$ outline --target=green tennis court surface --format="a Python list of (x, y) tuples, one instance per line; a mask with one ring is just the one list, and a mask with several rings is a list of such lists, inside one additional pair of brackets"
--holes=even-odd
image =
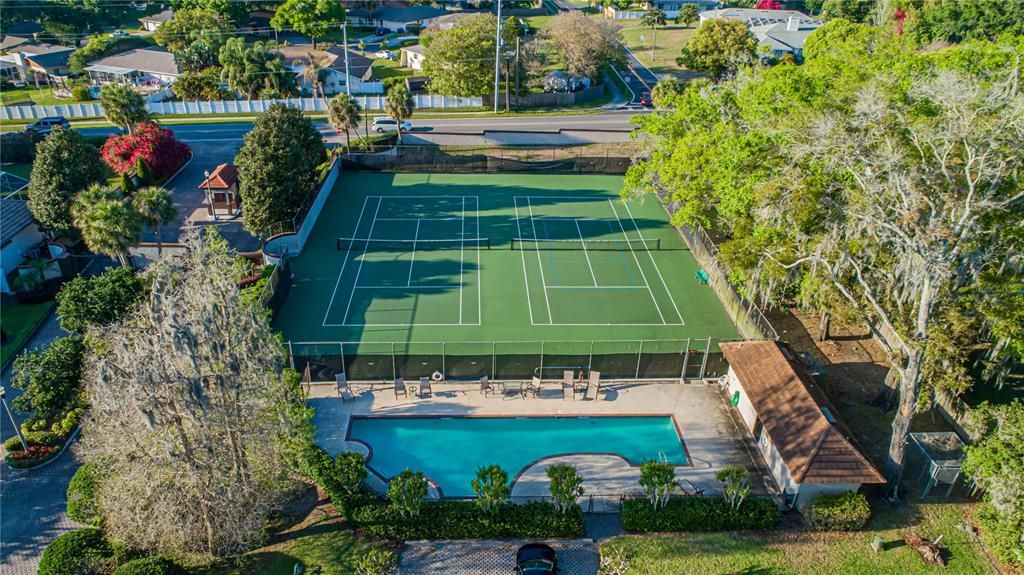
[(303, 342), (351, 342), (350, 354), (383, 353), (388, 344), (410, 345), (445, 342), (449, 346), (495, 342), (608, 342), (673, 342), (675, 351), (688, 339), (734, 339), (739, 336), (712, 290), (695, 278), (698, 267), (661, 206), (651, 199), (623, 201), (619, 195), (621, 176), (488, 174), (484, 175), (342, 173), (310, 236), (304, 252), (290, 261), (294, 280), (275, 324), (294, 345)]

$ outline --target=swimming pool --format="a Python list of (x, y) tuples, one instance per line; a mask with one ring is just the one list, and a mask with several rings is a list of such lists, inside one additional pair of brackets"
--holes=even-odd
[(689, 465), (685, 445), (671, 415), (651, 416), (529, 417), (393, 417), (353, 416), (348, 431), (348, 439), (366, 443), (371, 449), (369, 468), (386, 480), (407, 468), (421, 471), (439, 485), (444, 495), (451, 497), (472, 496), (471, 481), (480, 465), (498, 464), (513, 478), (529, 465), (552, 456), (574, 454), (611, 454), (622, 457), (632, 465), (639, 465), (644, 459), (659, 459), (675, 465)]

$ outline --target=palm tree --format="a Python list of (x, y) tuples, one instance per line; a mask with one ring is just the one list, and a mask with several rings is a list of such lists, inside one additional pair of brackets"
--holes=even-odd
[(657, 28), (666, 25), (666, 18), (665, 13), (658, 9), (654, 8), (646, 12), (641, 20), (641, 24), (647, 27), (651, 27), (653, 31), (653, 39), (651, 51), (651, 59), (653, 63), (655, 59), (656, 41)]
[(342, 93), (334, 97), (330, 102), (328, 106), (328, 119), (330, 124), (337, 130), (344, 130), (346, 137), (346, 147), (351, 153), (350, 130), (356, 128), (361, 120), (360, 113), (360, 108), (356, 100), (347, 94)]
[(309, 63), (307, 63), (300, 74), (304, 81), (311, 83), (313, 96), (315, 98), (319, 89), (326, 108), (326, 96), (323, 86), (323, 81), (327, 73), (328, 67), (327, 57), (315, 55), (311, 52), (308, 53)]
[(156, 232), (157, 238), (158, 254), (162, 253), (162, 235), (161, 226), (173, 222), (177, 214), (177, 210), (174, 206), (172, 198), (169, 192), (161, 187), (153, 186), (143, 188), (136, 191), (132, 199), (132, 206), (138, 214), (142, 224)]
[(400, 143), (402, 140), (402, 136), (401, 123), (412, 115), (414, 105), (411, 94), (408, 89), (404, 84), (399, 83), (391, 86), (387, 93), (385, 103), (385, 110), (389, 116), (398, 122), (398, 137)]
[(125, 129), (130, 133), (133, 126), (150, 118), (150, 113), (141, 95), (127, 85), (114, 83), (103, 87), (100, 94), (100, 101), (107, 119), (114, 125)]
[(114, 188), (95, 183), (78, 193), (71, 208), (73, 220), (87, 246), (94, 252), (117, 258), (122, 266), (128, 267), (130, 264), (127, 256), (128, 248), (139, 243), (141, 232), (141, 222), (138, 214), (132, 206), (124, 200), (123, 196)]

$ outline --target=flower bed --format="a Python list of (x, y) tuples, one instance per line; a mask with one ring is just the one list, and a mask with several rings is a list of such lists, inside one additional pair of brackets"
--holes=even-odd
[(5, 463), (10, 467), (16, 469), (23, 469), (33, 467), (41, 464), (53, 458), (61, 452), (61, 446), (30, 445), (27, 453), (22, 449), (9, 452), (5, 458)]

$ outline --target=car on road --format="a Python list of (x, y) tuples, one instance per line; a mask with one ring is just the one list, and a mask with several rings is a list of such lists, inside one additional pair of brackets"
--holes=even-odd
[(400, 122), (397, 120), (390, 118), (376, 118), (373, 122), (373, 128), (376, 132), (381, 133), (388, 131), (400, 130), (402, 132), (407, 132), (413, 129), (410, 122), (404, 120)]
[(516, 551), (515, 575), (553, 575), (559, 573), (556, 551), (548, 545), (538, 543), (531, 543), (522, 546)]
[(640, 94), (639, 102), (642, 106), (649, 107), (653, 107), (653, 102), (652, 97), (650, 92), (644, 92)]
[(395, 58), (395, 54), (391, 51), (386, 49), (375, 52), (374, 57), (378, 59), (384, 59), (391, 60)]
[(387, 35), (391, 33), (391, 30), (387, 28), (383, 27), (379, 27), (374, 30), (374, 35), (377, 36), (383, 36)]
[(45, 136), (51, 133), (54, 128), (59, 127), (70, 129), (70, 124), (67, 119), (61, 116), (55, 116), (51, 117), (45, 117), (37, 120), (26, 127), (26, 131), (36, 136)]
[(110, 37), (113, 38), (119, 38), (127, 36), (127, 32), (126, 32), (122, 30), (117, 30), (110, 33)]

